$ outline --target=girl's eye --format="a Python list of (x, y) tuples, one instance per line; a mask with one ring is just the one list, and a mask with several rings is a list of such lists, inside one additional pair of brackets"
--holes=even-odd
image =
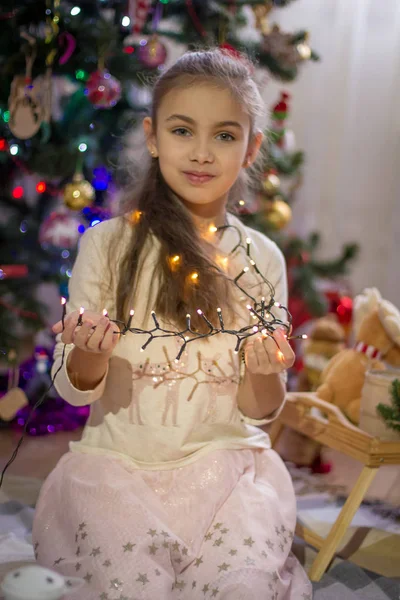
[(174, 132), (171, 132), (177, 135), (182, 136), (190, 135), (190, 133), (187, 129), (182, 127), (183, 128), (178, 128), (172, 131)]
[(235, 138), (230, 134), (226, 132), (222, 132), (224, 133), (220, 133), (217, 137), (222, 139), (222, 141), (234, 141)]

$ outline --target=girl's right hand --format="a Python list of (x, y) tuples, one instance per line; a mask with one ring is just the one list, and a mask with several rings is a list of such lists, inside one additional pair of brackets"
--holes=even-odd
[(119, 340), (120, 336), (120, 330), (117, 324), (111, 321), (107, 316), (88, 310), (83, 313), (82, 318), (82, 325), (77, 326), (80, 312), (75, 310), (64, 317), (64, 331), (61, 320), (53, 325), (52, 331), (57, 334), (62, 332), (61, 341), (66, 344), (72, 344), (84, 351), (104, 355), (111, 354)]

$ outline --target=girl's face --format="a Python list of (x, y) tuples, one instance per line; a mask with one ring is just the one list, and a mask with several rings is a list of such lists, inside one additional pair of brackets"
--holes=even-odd
[(156, 131), (153, 131), (151, 118), (145, 118), (143, 123), (149, 150), (158, 158), (162, 174), (168, 185), (195, 216), (211, 218), (223, 213), (229, 192), (243, 167), (248, 166), (254, 161), (262, 141), (261, 131), (249, 143), (250, 129), (250, 118), (228, 90), (205, 83), (172, 90), (164, 97), (158, 110)]

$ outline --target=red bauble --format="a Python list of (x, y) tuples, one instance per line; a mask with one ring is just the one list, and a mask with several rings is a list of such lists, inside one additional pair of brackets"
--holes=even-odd
[(142, 44), (139, 49), (139, 58), (142, 64), (148, 68), (156, 68), (161, 65), (165, 63), (167, 56), (167, 49), (156, 37), (151, 39), (145, 43), (145, 39), (141, 44)]
[(102, 108), (106, 109), (111, 108), (117, 103), (121, 96), (121, 86), (119, 81), (109, 73), (103, 70), (99, 70), (92, 73), (89, 78), (86, 85), (86, 93), (90, 102), (97, 108)]

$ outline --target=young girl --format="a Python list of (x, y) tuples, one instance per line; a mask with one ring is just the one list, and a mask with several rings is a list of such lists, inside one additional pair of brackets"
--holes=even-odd
[[(53, 372), (58, 393), (74, 406), (91, 405), (91, 412), (81, 440), (72, 444), (42, 487), (34, 524), (33, 539), (38, 562), (65, 575), (84, 577), (83, 600), (229, 599), (311, 599), (311, 586), (302, 568), (290, 551), (296, 519), (295, 497), (288, 471), (271, 447), (268, 435), (255, 426), (269, 423), (281, 411), (285, 394), (284, 372), (295, 358), (283, 330), (248, 338), (240, 354), (234, 354), (236, 338), (224, 333), (187, 343), (179, 359), (175, 360), (185, 342), (182, 336), (155, 338), (141, 351), (149, 336), (130, 332), (121, 335), (111, 318), (148, 331), (156, 328), (154, 316), (162, 329), (185, 332), (190, 313), (194, 338), (209, 330), (198, 308), (213, 322), (222, 314), (227, 329), (238, 330), (252, 323), (248, 296), (270, 298), (268, 286), (250, 265), (247, 246), (257, 267), (275, 289), (275, 300), (287, 305), (285, 262), (276, 245), (263, 235), (248, 228), (228, 212), (246, 170), (254, 163), (263, 138), (257, 124), (264, 105), (246, 60), (215, 50), (185, 53), (155, 84), (152, 114), (143, 121), (150, 163), (123, 216), (104, 222), (84, 233), (70, 282), (68, 310), (64, 325), (58, 321), (53, 328), (58, 335)], [(78, 327), (79, 307), (85, 308)]]

